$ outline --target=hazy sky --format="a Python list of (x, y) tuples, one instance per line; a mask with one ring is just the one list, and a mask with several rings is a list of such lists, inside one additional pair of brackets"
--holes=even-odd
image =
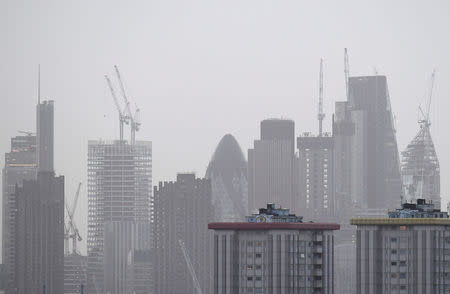
[[(179, 171), (194, 171), (202, 177), (216, 145), (224, 134), (232, 132), (245, 152), (259, 135), (259, 121), (269, 117), (287, 117), (295, 120), (297, 134), (307, 131), (317, 132), (317, 106), (319, 58), (325, 57), (324, 88), (326, 118), (325, 129), (330, 130), (334, 101), (344, 100), (343, 47), (349, 47), (351, 75), (372, 75), (377, 70), (379, 74), (387, 75), (392, 105), (396, 118), (398, 143), (401, 152), (417, 132), (417, 105), (424, 105), (431, 71), (436, 68), (436, 81), (431, 110), (432, 132), (441, 166), (441, 191), (444, 205), (450, 198), (450, 139), (448, 131), (450, 126), (450, 1), (315, 1), (215, 0), (105, 1), (48, 1), (0, 0), (0, 88), (2, 125), (0, 135), (0, 154), (9, 151), (10, 138), (18, 134), (17, 130), (35, 130), (35, 108), (37, 93), (37, 64), (41, 64), (43, 98), (55, 100), (55, 171), (66, 176), (66, 194), (71, 201), (79, 181), (83, 182), (77, 220), (84, 237), (86, 232), (87, 204), (86, 195), (87, 139), (113, 139), (118, 137), (117, 113), (103, 75), (113, 73), (113, 64), (119, 64), (129, 97), (141, 107), (142, 127), (136, 138), (153, 141), (153, 185), (162, 180), (173, 180)], [(0, 165), (5, 165), (2, 154)]]

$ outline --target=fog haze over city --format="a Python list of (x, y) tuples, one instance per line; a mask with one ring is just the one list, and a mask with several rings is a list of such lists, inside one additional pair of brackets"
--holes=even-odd
[[(395, 116), (399, 151), (403, 150), (417, 132), (418, 105), (426, 106), (430, 75), (436, 68), (436, 77), (431, 108), (431, 131), (441, 167), (441, 196), (444, 211), (449, 200), (450, 185), (446, 179), (450, 177), (450, 139), (448, 135), (450, 100), (450, 42), (448, 36), (450, 5), (447, 1), (374, 1), (370, 3), (359, 1), (153, 1), (127, 2), (123, 1), (7, 1), (0, 2), (0, 82), (2, 127), (0, 134), (0, 154), (8, 152), (11, 138), (20, 130), (35, 132), (37, 93), (37, 66), (41, 64), (41, 96), (55, 101), (55, 173), (65, 175), (66, 197), (71, 201), (79, 182), (83, 183), (77, 220), (82, 234), (86, 235), (87, 211), (86, 183), (87, 179), (87, 140), (92, 139), (118, 139), (119, 133), (117, 113), (103, 74), (113, 75), (113, 65), (117, 64), (121, 71), (128, 95), (140, 108), (142, 125), (136, 139), (153, 141), (153, 184), (175, 178), (177, 171), (193, 171), (202, 178), (216, 146), (225, 133), (233, 133), (245, 153), (259, 135), (259, 121), (270, 117), (294, 119), (296, 136), (304, 132), (317, 132), (318, 75), (320, 58), (324, 58), (324, 130), (331, 132), (331, 120), (335, 101), (345, 101), (343, 47), (349, 50), (350, 75), (387, 75), (392, 109)], [(2, 155), (0, 165), (5, 165)]]

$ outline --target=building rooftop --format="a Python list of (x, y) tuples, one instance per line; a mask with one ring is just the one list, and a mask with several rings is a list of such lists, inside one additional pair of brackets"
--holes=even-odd
[(353, 225), (450, 225), (450, 221), (448, 213), (435, 208), (433, 203), (428, 203), (423, 199), (417, 199), (417, 203), (403, 203), (401, 208), (388, 212), (388, 216), (385, 218), (354, 218), (349, 222)]
[(323, 223), (303, 222), (303, 217), (292, 214), (289, 213), (289, 209), (281, 208), (276, 208), (273, 203), (269, 203), (266, 208), (260, 208), (258, 213), (255, 213), (247, 217), (247, 222), (220, 222), (210, 223), (208, 226), (209, 229), (220, 230), (263, 230), (278, 229), (301, 230), (339, 230), (340, 228), (339, 224), (329, 223)]

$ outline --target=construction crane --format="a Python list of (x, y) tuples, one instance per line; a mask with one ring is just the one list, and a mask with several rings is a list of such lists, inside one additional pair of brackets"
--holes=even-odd
[(29, 131), (25, 131), (19, 130), (18, 133), (25, 134), (28, 136), (32, 136), (37, 134), (34, 132)]
[(319, 137), (322, 137), (322, 126), (325, 115), (323, 111), (323, 58), (321, 58), (320, 63), (319, 82), (319, 101), (318, 110), (319, 130)]
[(105, 75), (105, 78), (109, 87), (110, 90), (119, 115), (120, 136), (120, 141), (123, 141), (123, 135), (124, 127), (124, 123), (127, 124), (129, 123), (129, 117), (123, 112), (125, 112), (125, 108), (123, 111), (121, 108), (118, 101), (117, 96), (113, 87), (111, 81), (107, 75)]
[(349, 67), (348, 52), (346, 47), (344, 50), (344, 71), (345, 77), (346, 95), (347, 101), (349, 101)]
[(178, 239), (179, 244), (184, 256), (187, 265), (193, 280), (194, 286), (197, 292), (197, 294), (202, 294), (202, 291), (198, 280), (193, 266), (190, 258), (187, 252), (184, 241), (180, 239), (179, 241)]
[(82, 183), (80, 182), (79, 184), (73, 201), (72, 208), (70, 209), (67, 201), (65, 201), (66, 203), (66, 210), (68, 217), (68, 223), (65, 227), (65, 236), (66, 254), (70, 254), (69, 245), (69, 239), (72, 239), (72, 252), (73, 254), (77, 254), (77, 244), (75, 243), (82, 241), (82, 238), (76, 225), (74, 221), (74, 217), (80, 192), (80, 190)]
[(139, 128), (141, 124), (139, 120), (139, 115), (140, 111), (138, 107), (136, 106), (135, 114), (134, 115), (131, 113), (130, 102), (127, 97), (125, 91), (123, 82), (117, 65), (114, 65), (115, 70), (120, 87), (123, 99), (124, 99), (125, 104), (125, 108), (127, 112), (127, 114), (130, 120), (131, 134), (131, 145), (135, 145), (135, 135), (136, 131), (139, 131)]
[[(422, 140), (425, 144), (429, 143), (425, 140), (425, 136), (429, 133), (429, 129), (431, 124), (430, 121), (430, 110), (433, 91), (435, 78), (435, 71), (434, 69), (431, 75), (428, 95), (427, 108), (427, 110), (425, 114), (420, 106), (419, 107), (419, 111), (420, 111), (422, 115), (422, 119), (419, 119), (418, 123), (420, 124), (421, 128), (423, 128), (422, 133)], [(424, 148), (424, 153), (422, 161), (421, 174), (421, 185), (420, 198), (423, 198), (424, 181), (425, 171), (426, 151)], [(426, 145), (425, 148), (427, 147)]]

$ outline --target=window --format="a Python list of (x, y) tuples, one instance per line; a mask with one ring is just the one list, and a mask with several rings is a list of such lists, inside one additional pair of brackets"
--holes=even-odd
[(255, 268), (257, 270), (261, 270), (261, 265), (256, 265)]
[(255, 278), (256, 281), (261, 281), (262, 279), (262, 277), (260, 276), (256, 277)]
[(394, 261), (392, 262), (391, 263), (392, 266), (396, 266), (397, 264), (398, 263)]
[(262, 256), (262, 254), (260, 253), (256, 253), (255, 256), (257, 258), (261, 258)]
[(391, 242), (397, 242), (397, 238), (391, 238)]
[(406, 279), (406, 273), (400, 273), (399, 276), (401, 279)]
[(253, 277), (247, 277), (247, 281), (252, 281), (253, 279)]
[(391, 250), (391, 254), (397, 254), (397, 250), (396, 249), (392, 249), (394, 250)]
[(253, 266), (252, 265), (248, 265), (247, 268), (247, 270), (252, 270), (253, 268)]

